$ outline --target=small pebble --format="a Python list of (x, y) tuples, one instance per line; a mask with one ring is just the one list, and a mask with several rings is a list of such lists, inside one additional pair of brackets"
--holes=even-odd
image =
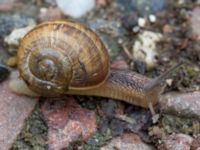
[(166, 82), (168, 86), (171, 86), (173, 81), (173, 79), (167, 79)]
[(58, 8), (49, 7), (48, 9), (46, 8), (42, 8), (40, 9), (40, 13), (38, 17), (38, 18), (40, 22), (49, 21), (60, 20), (64, 18), (64, 15), (60, 9)]
[(145, 143), (144, 143), (138, 135), (131, 133), (133, 134), (129, 133), (130, 134), (126, 133), (128, 134), (123, 134), (122, 136), (115, 138), (112, 139), (111, 142), (110, 142), (105, 146), (99, 149), (102, 150), (154, 150), (154, 148), (152, 146)]
[(31, 25), (24, 28), (21, 28), (15, 29), (9, 34), (11, 35), (9, 35), (4, 38), (4, 42), (8, 44), (9, 46), (18, 47), (19, 43), (19, 42), (26, 34), (28, 32), (35, 27), (35, 25)]
[(160, 126), (154, 126), (150, 128), (149, 131), (149, 135), (152, 136), (157, 136), (155, 137), (161, 138), (165, 136), (165, 132), (164, 129), (159, 127)]
[(172, 114), (183, 117), (187, 117), (192, 118), (190, 117), (196, 118), (200, 120), (200, 91), (195, 91), (197, 92), (183, 93), (178, 93), (172, 92), (174, 93), (168, 93), (164, 95), (160, 98), (160, 105), (161, 109), (164, 113), (171, 114)]
[(136, 26), (132, 28), (132, 30), (134, 33), (138, 33), (140, 31), (140, 27), (138, 26)]
[(150, 16), (149, 14), (149, 19), (151, 23), (155, 23), (157, 19), (155, 15), (151, 14)]
[(200, 29), (199, 31), (200, 21), (199, 17), (200, 15), (200, 7), (195, 7), (192, 11), (190, 19), (192, 31), (193, 35), (196, 39), (200, 41)]
[(181, 5), (187, 2), (185, 1), (187, 0), (178, 0), (178, 4)]
[(157, 59), (156, 58), (156, 57), (158, 54), (156, 45), (158, 41), (160, 41), (162, 39), (162, 35), (159, 33), (157, 33), (149, 31), (144, 31), (138, 35), (138, 39), (137, 40), (136, 39), (132, 49), (133, 53), (133, 56), (135, 61), (140, 61), (145, 63), (147, 67), (148, 71), (149, 70), (155, 67)]
[(166, 24), (165, 26), (164, 24), (163, 31), (165, 33), (169, 33), (173, 32), (173, 31), (172, 27), (168, 24)]
[(162, 143), (158, 148), (160, 150), (190, 150), (193, 139), (193, 138), (188, 135), (184, 134), (173, 134), (168, 137), (167, 138), (167, 139), (163, 141), (163, 145)]
[(88, 12), (92, 10), (95, 6), (96, 1), (94, 0), (56, 0), (58, 6), (63, 12), (66, 16), (70, 16), (74, 18), (78, 18), (84, 15)]
[(143, 18), (138, 18), (138, 24), (140, 27), (144, 27), (146, 23), (146, 20)]
[(193, 140), (191, 150), (200, 150), (200, 134)]
[(108, 3), (108, 0), (96, 0), (97, 6), (101, 7), (105, 7)]
[(160, 117), (160, 115), (159, 114), (155, 114), (154, 116), (153, 114), (152, 121), (154, 124), (157, 123)]
[(138, 17), (137, 13), (133, 12), (134, 13), (130, 13), (127, 15), (123, 16), (121, 21), (123, 26), (127, 29), (132, 29), (133, 27), (138, 25)]
[(47, 12), (47, 8), (40, 8), (40, 13), (44, 13)]
[(123, 39), (119, 38), (118, 40), (118, 44), (122, 44), (123, 43)]

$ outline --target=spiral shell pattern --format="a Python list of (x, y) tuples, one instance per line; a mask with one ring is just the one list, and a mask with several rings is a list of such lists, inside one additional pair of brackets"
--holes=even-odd
[(109, 60), (107, 51), (105, 47), (102, 42), (95, 33), (83, 25), (67, 21), (56, 21), (52, 22), (48, 22), (41, 24), (37, 26), (28, 33), (22, 40), (19, 47), (18, 52), (18, 66), (21, 76), (32, 90), (40, 94), (45, 96), (50, 95), (54, 96), (60, 94), (61, 94), (70, 89), (78, 89), (80, 90), (89, 89), (99, 85), (105, 81), (108, 75), (109, 65)]

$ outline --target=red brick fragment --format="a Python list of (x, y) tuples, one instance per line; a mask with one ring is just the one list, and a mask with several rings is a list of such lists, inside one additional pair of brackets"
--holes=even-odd
[(73, 97), (69, 97), (65, 96), (67, 97), (57, 98), (52, 98), (48, 99), (42, 107), (42, 111), (47, 122), (49, 128), (48, 135), (48, 144), (50, 149), (57, 150), (68, 147), (70, 143), (79, 140), (84, 140), (88, 139), (91, 135), (93, 133), (96, 131), (96, 120), (95, 113), (86, 109), (80, 107), (75, 101)]

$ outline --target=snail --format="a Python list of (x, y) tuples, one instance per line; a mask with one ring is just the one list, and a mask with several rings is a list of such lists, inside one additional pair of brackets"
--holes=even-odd
[[(97, 35), (97, 34), (85, 26), (81, 24), (68, 21), (55, 21), (51, 22), (46, 22), (39, 25), (26, 34), (20, 43), (17, 56), (18, 58), (18, 67), (20, 75), (24, 82), (21, 82), (21, 85), (17, 87), (21, 93), (32, 96), (38, 95), (47, 97), (48, 96), (52, 97), (64, 94), (77, 95), (86, 95), (106, 97), (120, 100), (139, 106), (146, 108), (149, 106), (149, 102), (154, 105), (158, 102), (160, 94), (161, 94), (165, 85), (160, 81), (169, 73), (180, 65), (179, 64), (172, 68), (166, 73), (155, 79), (151, 79), (134, 72), (110, 69), (109, 64), (109, 58), (108, 53), (103, 43)], [(14, 92), (17, 89), (13, 89)]]

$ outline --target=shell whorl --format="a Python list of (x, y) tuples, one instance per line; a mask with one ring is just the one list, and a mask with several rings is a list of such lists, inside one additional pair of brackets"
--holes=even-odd
[(109, 60), (106, 48), (96, 34), (86, 27), (80, 24), (71, 22), (61, 21), (56, 21), (52, 22), (48, 22), (41, 24), (37, 26), (32, 30), (22, 39), (18, 52), (18, 66), (21, 76), (25, 81), (30, 88), (38, 93), (42, 95), (56, 95), (64, 92), (69, 89), (77, 89), (82, 90), (92, 88), (99, 85), (104, 82), (108, 75), (109, 64)]

